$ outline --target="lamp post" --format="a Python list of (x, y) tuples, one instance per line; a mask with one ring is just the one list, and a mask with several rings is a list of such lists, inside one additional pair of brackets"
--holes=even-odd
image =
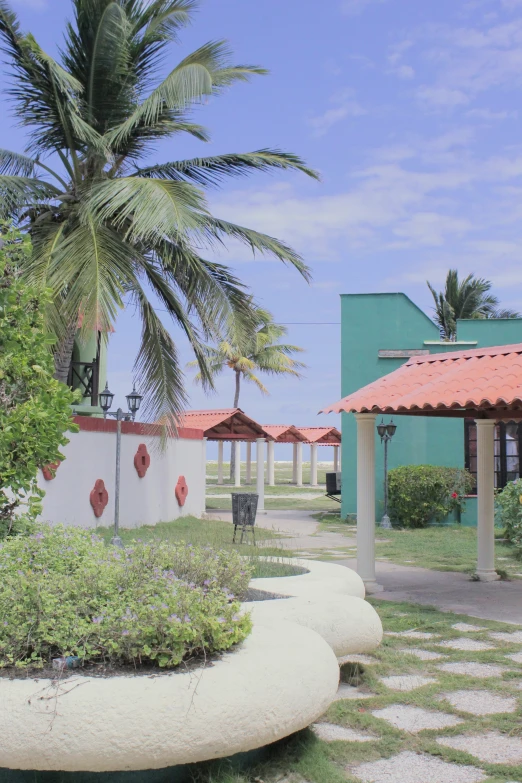
[(135, 386), (130, 394), (126, 396), (127, 403), (129, 411), (125, 412), (120, 408), (114, 413), (110, 413), (109, 410), (112, 405), (114, 395), (108, 388), (107, 382), (104, 391), (99, 394), (99, 403), (104, 415), (104, 420), (109, 416), (115, 417), (117, 424), (116, 459), (115, 496), (114, 527), (114, 533), (111, 543), (115, 546), (122, 548), (123, 544), (119, 532), (120, 479), (121, 471), (121, 421), (134, 421), (136, 415), (140, 407), (143, 397), (136, 392)]
[(391, 529), (392, 527), (390, 519), (388, 515), (388, 444), (392, 439), (398, 426), (393, 423), (393, 419), (388, 425), (385, 425), (383, 420), (381, 420), (381, 424), (377, 425), (377, 430), (383, 444), (384, 444), (384, 513), (379, 527), (386, 529)]

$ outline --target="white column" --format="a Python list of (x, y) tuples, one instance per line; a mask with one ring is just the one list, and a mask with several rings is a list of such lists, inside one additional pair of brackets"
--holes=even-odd
[(292, 482), (294, 485), (297, 484), (297, 443), (293, 443), (293, 463)]
[(208, 439), (204, 436), (203, 441), (202, 456), (203, 490), (203, 502), (202, 504), (203, 512), (206, 512), (206, 483), (207, 461), (207, 443)]
[(495, 420), (476, 420), (477, 430), (477, 475), (478, 497), (478, 523), (477, 532), (478, 550), (477, 575), (481, 581), (495, 581), (500, 578), (495, 569), (494, 526), (494, 442)]
[(233, 445), (235, 452), (235, 460), (234, 483), (235, 487), (241, 487), (241, 441), (234, 441)]
[(217, 481), (218, 485), (223, 485), (223, 465), (224, 445), (224, 441), (218, 441), (218, 477)]
[(334, 472), (339, 472), (339, 446), (337, 445), (333, 447), (334, 454), (333, 469)]
[(274, 441), (267, 441), (267, 482), (268, 486), (275, 486), (275, 471), (274, 448), (275, 446)]
[(246, 484), (249, 485), (252, 483), (252, 444), (249, 440), (246, 445)]
[(264, 449), (265, 439), (261, 438), (256, 440), (257, 475), (256, 479), (258, 499), (258, 513), (264, 513), (264, 498), (265, 488), (264, 484), (265, 480), (265, 462)]
[(296, 485), (300, 487), (303, 485), (303, 445), (300, 441), (296, 445), (297, 458), (296, 459)]
[(310, 486), (316, 487), (318, 484), (318, 478), (317, 455), (317, 444), (311, 444), (310, 449)]
[(384, 588), (376, 583), (375, 564), (375, 425), (376, 415), (365, 413), (355, 415), (357, 426), (357, 551), (358, 573), (363, 580), (368, 592), (379, 592)]

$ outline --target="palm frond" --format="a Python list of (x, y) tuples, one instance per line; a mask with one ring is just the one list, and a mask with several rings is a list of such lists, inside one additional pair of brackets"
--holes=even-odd
[(33, 177), (36, 161), (30, 157), (4, 149), (0, 149), (0, 175), (6, 175), (28, 177)]
[(10, 217), (27, 207), (38, 203), (44, 200), (56, 198), (62, 193), (55, 186), (34, 177), (6, 175), (0, 175), (0, 214), (6, 217)]

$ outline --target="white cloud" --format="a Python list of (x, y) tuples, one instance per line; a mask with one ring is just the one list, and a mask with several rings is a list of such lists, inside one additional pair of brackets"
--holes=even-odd
[(344, 0), (341, 4), (341, 10), (344, 14), (351, 15), (357, 15), (361, 13), (371, 6), (386, 2), (386, 0)]
[(488, 121), (495, 121), (515, 118), (519, 115), (517, 111), (493, 111), (489, 109), (477, 109), (468, 110), (467, 116)]
[(351, 88), (347, 88), (336, 93), (330, 98), (330, 102), (338, 105), (334, 108), (330, 109), (319, 115), (308, 119), (307, 124), (314, 129), (313, 136), (320, 137), (326, 134), (330, 129), (334, 125), (348, 117), (359, 117), (367, 114), (367, 110), (358, 103), (354, 98), (355, 93)]
[(467, 104), (469, 100), (468, 96), (460, 90), (443, 87), (432, 87), (424, 85), (417, 90), (417, 96), (421, 103), (428, 107), (434, 109), (453, 108), (460, 105)]
[(407, 247), (432, 246), (442, 246), (450, 236), (463, 236), (472, 230), (472, 224), (467, 220), (433, 212), (418, 212), (392, 229), (393, 233), (403, 241), (392, 243), (394, 248)]
[(47, 8), (48, 4), (47, 0), (11, 0), (12, 5), (15, 7), (25, 7), (37, 10)]

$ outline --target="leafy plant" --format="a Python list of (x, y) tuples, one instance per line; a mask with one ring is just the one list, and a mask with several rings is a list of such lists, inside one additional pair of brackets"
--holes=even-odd
[(426, 465), (408, 465), (389, 470), (389, 511), (392, 521), (407, 528), (424, 528), (431, 522), (440, 522), (453, 510), (461, 511), (463, 507), (463, 497), (469, 493), (474, 485), (475, 481), (472, 475), (463, 469)]
[(32, 536), (9, 539), (0, 546), (0, 569), (2, 584), (0, 595), (0, 666), (47, 666), (56, 656), (79, 656), (83, 662), (138, 666), (146, 664), (172, 668), (189, 656), (227, 649), (247, 636), (251, 628), (250, 616), (241, 613), (238, 599), (246, 590), (251, 572), (237, 553), (180, 545), (174, 546), (161, 542), (136, 543), (125, 551), (107, 547), (100, 538), (84, 530), (43, 527)]
[(143, 330), (135, 368), (145, 400), (145, 417), (154, 420), (180, 413), (187, 402), (176, 344), (152, 305), (156, 299), (189, 340), (207, 383), (211, 382), (200, 343), (214, 339), (231, 313), (248, 323), (252, 298), (228, 266), (207, 260), (206, 253), (232, 239), (241, 241), (254, 253), (267, 254), (295, 267), (307, 279), (310, 274), (299, 255), (279, 240), (212, 215), (204, 191), (220, 186), (225, 179), (266, 171), (292, 169), (317, 177), (298, 156), (274, 148), (150, 164), (145, 162), (160, 141), (186, 134), (203, 142), (210, 140), (206, 129), (191, 120), (190, 111), (235, 84), (267, 72), (254, 65), (233, 65), (228, 45), (222, 41), (206, 43), (165, 73), (167, 55), (198, 4), (195, 0), (72, 0), (73, 20), (67, 26), (59, 63), (42, 50), (33, 35), (23, 32), (17, 17), (5, 0), (0, 0), (0, 36), (13, 78), (9, 92), (21, 125), (30, 128), (27, 155), (0, 149), (0, 196), (3, 210), (23, 220), (31, 232), (35, 251), (27, 270), (30, 279), (52, 288), (54, 306), (48, 309), (49, 322), (61, 338), (55, 355), (57, 378), (66, 381), (79, 319), (83, 329), (109, 333), (119, 312), (127, 303), (138, 309)]
[(37, 486), (38, 469), (64, 459), (59, 449), (67, 443), (66, 430), (75, 430), (70, 407), (74, 397), (68, 388), (53, 378), (54, 367), (50, 350), (51, 341), (44, 329), (44, 312), (50, 301), (50, 294), (30, 287), (20, 279), (20, 269), (31, 254), (30, 238), (7, 224), (0, 227), (0, 537), (25, 529), (28, 520), (15, 517), (21, 501), (27, 503), (29, 518), (34, 517), (41, 509), (40, 501), (44, 494)]
[(505, 534), (507, 539), (513, 544), (522, 559), (522, 478), (515, 481), (509, 482), (503, 490), (497, 494), (495, 508), (495, 523), (505, 528)]

